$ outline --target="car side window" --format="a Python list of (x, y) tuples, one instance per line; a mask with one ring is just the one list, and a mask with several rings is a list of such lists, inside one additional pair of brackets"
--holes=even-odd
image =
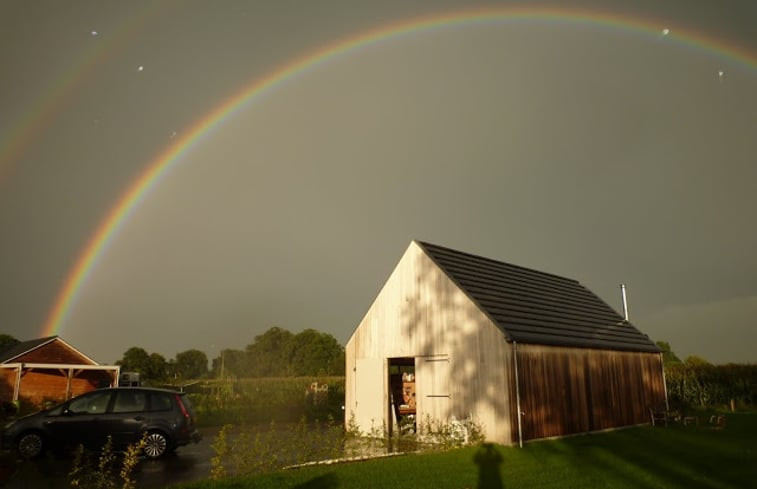
[(142, 391), (130, 390), (122, 390), (116, 391), (116, 396), (112, 412), (116, 413), (135, 412), (145, 411), (146, 407), (146, 394)]
[(106, 411), (111, 395), (111, 391), (104, 391), (102, 392), (96, 392), (85, 395), (73, 400), (68, 407), (68, 412), (75, 414), (102, 414)]
[(152, 393), (151, 398), (151, 402), (150, 411), (168, 411), (172, 410), (173, 406), (172, 396), (170, 394), (162, 393)]

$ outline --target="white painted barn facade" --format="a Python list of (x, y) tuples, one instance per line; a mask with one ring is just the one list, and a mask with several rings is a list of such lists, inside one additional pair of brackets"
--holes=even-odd
[(646, 422), (650, 405), (658, 406), (666, 401), (661, 354), (653, 342), (577, 281), (413, 240), (346, 345), (345, 424), (355, 423), (362, 431), (383, 430), (394, 433), (399, 419), (410, 412), (417, 421), (473, 418), (482, 428), (487, 440), (505, 444), (531, 439), (611, 428)]

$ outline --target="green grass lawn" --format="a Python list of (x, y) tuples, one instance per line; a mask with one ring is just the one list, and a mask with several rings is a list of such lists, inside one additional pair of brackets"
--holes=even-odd
[(757, 414), (728, 414), (726, 427), (719, 431), (705, 426), (640, 427), (606, 433), (529, 443), (522, 449), (514, 447), (471, 447), (440, 453), (414, 454), (361, 462), (303, 468), (243, 478), (234, 478), (216, 482), (204, 481), (174, 486), (175, 489), (290, 488), (313, 489), (349, 488), (478, 489), (546, 488), (731, 488), (736, 489), (757, 488)]

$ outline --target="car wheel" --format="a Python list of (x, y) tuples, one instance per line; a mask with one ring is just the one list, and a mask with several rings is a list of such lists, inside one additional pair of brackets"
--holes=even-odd
[(33, 459), (38, 457), (42, 454), (44, 446), (44, 441), (41, 434), (36, 432), (28, 432), (21, 435), (17, 443), (17, 449), (19, 454), (24, 458), (29, 459)]
[(143, 450), (146, 457), (153, 459), (163, 456), (168, 450), (169, 445), (166, 436), (159, 432), (154, 431), (148, 433), (145, 439), (145, 445)]

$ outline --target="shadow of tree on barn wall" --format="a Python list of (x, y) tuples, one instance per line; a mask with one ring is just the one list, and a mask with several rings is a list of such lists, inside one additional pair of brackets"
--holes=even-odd
[[(436, 411), (445, 422), (451, 415), (461, 420), (477, 413), (485, 413), (484, 417), (490, 420), (497, 419), (497, 414), (504, 414), (502, 421), (506, 426), (484, 428), (510, 433), (508, 441), (512, 439), (513, 428), (507, 415), (508, 411), (515, 413), (515, 403), (508, 393), (508, 385), (515, 380), (512, 374), (512, 360), (504, 334), (488, 319), (458, 286), (424, 251), (419, 249), (413, 264), (414, 282), (404, 293), (400, 315), (401, 337), (409, 338), (420, 345), (414, 355), (449, 355), (448, 383), (464, 386), (464, 391), (456, 395), (454, 386), (449, 387), (453, 393), (450, 398), (424, 398), (427, 392), (419, 391), (419, 404), (424, 406), (424, 411)], [(422, 372), (418, 372), (417, 382), (422, 383)], [(432, 409), (428, 409), (431, 403), (437, 404)]]

